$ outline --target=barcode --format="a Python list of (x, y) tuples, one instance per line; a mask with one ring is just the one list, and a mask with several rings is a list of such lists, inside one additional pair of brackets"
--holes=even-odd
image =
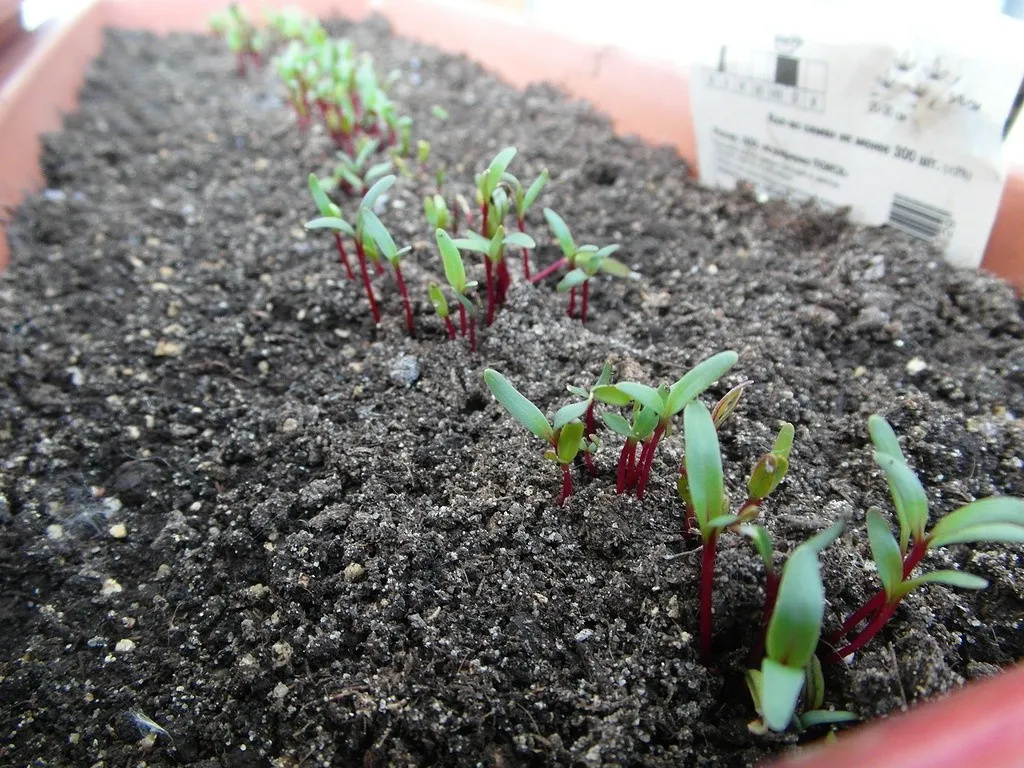
[(892, 201), (888, 221), (889, 225), (919, 239), (930, 240), (935, 238), (944, 232), (952, 228), (953, 218), (951, 213), (942, 209), (899, 194), (895, 194)]

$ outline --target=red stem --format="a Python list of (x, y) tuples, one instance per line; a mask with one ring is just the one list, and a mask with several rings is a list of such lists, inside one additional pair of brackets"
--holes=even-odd
[(365, 252), (362, 244), (358, 238), (355, 239), (356, 249), (359, 262), (364, 289), (368, 298), (372, 317), (375, 325), (380, 325), (381, 319), (380, 313), (370, 282), (367, 266)]
[(444, 320), (450, 339), (453, 340), (456, 338), (456, 329), (450, 317), (445, 317)]
[(344, 266), (349, 280), (354, 280), (356, 279), (352, 269), (340, 234), (336, 232), (334, 236), (337, 250), (339, 254), (339, 259)]
[(556, 501), (558, 506), (563, 506), (568, 497), (573, 493), (573, 485), (570, 468), (568, 464), (561, 464), (562, 474), (562, 490)]
[(469, 320), (470, 352), (475, 351), (476, 347), (475, 319), (474, 314), (469, 317)]
[(415, 329), (412, 309), (409, 297), (399, 263), (395, 260), (394, 267), (396, 280), (402, 299), (404, 308), (406, 324), (408, 332), (411, 338), (415, 338)]
[(465, 337), (467, 333), (467, 325), (466, 310), (464, 304), (463, 306), (460, 301), (459, 307), (459, 311), (461, 336)]
[(589, 296), (589, 281), (583, 282), (582, 290), (581, 313), (581, 320), (582, 324), (586, 325)]
[(511, 280), (506, 261), (503, 256), (497, 265), (497, 300), (499, 305), (504, 305), (507, 298), (507, 293)]
[(865, 645), (882, 629), (894, 613), (899, 603), (899, 599), (892, 603), (886, 603), (865, 628), (851, 640), (849, 644), (830, 655), (827, 660), (833, 663), (837, 662), (861, 649)]
[(592, 456), (590, 452), (584, 452), (583, 455), (584, 461), (592, 477), (597, 477), (597, 471)]
[(646, 452), (646, 457), (642, 459), (642, 464), (637, 472), (639, 472), (637, 480), (636, 497), (641, 500), (643, 499), (646, 487), (648, 483), (655, 453), (658, 444), (665, 430), (665, 425), (659, 424), (654, 434), (649, 442), (649, 447)]
[[(530, 273), (531, 273), (528, 249), (524, 248), (521, 251), (524, 278), (528, 281), (530, 280)], [(518, 218), (518, 228), (520, 232), (525, 233), (525, 218)]]
[(481, 216), (482, 220), (481, 233), (486, 239), (491, 239), (487, 230), (488, 224), (488, 219), (489, 207), (487, 201), (484, 201), (481, 205)]
[(700, 654), (705, 663), (709, 662), (711, 658), (711, 653), (713, 621), (713, 595), (714, 573), (718, 535), (716, 531), (705, 540), (702, 553), (700, 600)]
[(541, 281), (550, 275), (565, 267), (568, 263), (567, 259), (563, 257), (539, 272), (533, 275), (530, 281), (535, 284)]
[(487, 254), (484, 254), (484, 259), (486, 278), (487, 306), (486, 324), (488, 327), (493, 323), (496, 301), (496, 295), (493, 274), (492, 262)]
[(636, 441), (632, 438), (627, 438), (620, 455), (617, 467), (617, 473), (616, 494), (622, 494), (626, 489), (628, 479), (635, 455)]

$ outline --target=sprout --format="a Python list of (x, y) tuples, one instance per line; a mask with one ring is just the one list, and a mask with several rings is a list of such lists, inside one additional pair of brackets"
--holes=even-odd
[[(819, 724), (847, 722), (857, 718), (850, 712), (822, 710), (824, 687), (820, 664), (815, 654), (821, 631), (825, 600), (818, 559), (819, 553), (837, 539), (845, 524), (840, 521), (794, 549), (783, 568), (778, 590), (778, 598), (772, 610), (764, 644), (765, 654), (759, 669), (748, 670), (747, 685), (761, 720), (750, 725), (751, 731), (764, 733), (765, 728), (780, 732), (786, 730), (794, 720), (801, 729)], [(795, 715), (803, 693), (807, 711), (800, 715)]]
[(344, 265), (348, 279), (355, 279), (341, 236), (343, 234), (354, 238), (355, 232), (351, 225), (342, 218), (340, 208), (332, 202), (324, 191), (320, 182), (315, 174), (310, 174), (308, 181), (311, 194), (320, 213), (320, 217), (310, 221), (305, 224), (306, 229), (328, 229), (333, 232), (340, 262)]
[[(548, 170), (545, 168), (525, 192), (523, 186), (512, 174), (506, 174), (507, 179), (512, 186), (514, 193), (518, 228), (519, 232), (525, 232), (525, 217), (527, 212), (536, 200), (549, 178)], [(522, 249), (523, 274), (526, 280), (530, 281), (530, 264), (527, 249)]]
[(879, 414), (869, 417), (869, 431), (875, 448), (874, 461), (885, 472), (899, 527), (899, 539), (893, 536), (889, 523), (877, 508), (867, 510), (867, 524), (870, 548), (883, 589), (857, 609), (828, 640), (833, 647), (845, 641), (828, 658), (835, 663), (859, 650), (883, 628), (907, 594), (927, 584), (938, 583), (965, 589), (983, 589), (988, 583), (981, 577), (955, 570), (931, 571), (915, 577), (913, 573), (929, 550), (954, 544), (981, 542), (1024, 542), (1024, 499), (1012, 497), (993, 497), (975, 501), (950, 512), (927, 531), (929, 511), (927, 496), (917, 476), (909, 466), (890, 425)]
[(412, 249), (408, 246), (398, 249), (392, 237), (378, 217), (369, 209), (364, 209), (361, 214), (364, 231), (375, 243), (379, 252), (388, 260), (394, 271), (397, 285), (402, 299), (407, 330), (410, 336), (415, 338), (415, 328), (411, 303), (401, 269), (401, 257)]
[(589, 299), (589, 280), (600, 272), (619, 277), (627, 277), (632, 273), (627, 265), (610, 256), (619, 249), (618, 245), (599, 247), (595, 245), (577, 246), (570, 230), (562, 218), (550, 208), (544, 208), (544, 214), (550, 229), (563, 253), (563, 257), (534, 276), (531, 281), (536, 283), (566, 266), (570, 270), (558, 284), (557, 291), (570, 293), (570, 301), (567, 313), (571, 318), (575, 312), (577, 287), (582, 286), (581, 319), (585, 324)]
[(543, 458), (559, 463), (563, 478), (562, 489), (555, 502), (561, 507), (573, 491), (573, 486), (570, 466), (580, 452), (587, 453), (597, 448), (585, 438), (585, 425), (578, 419), (583, 413), (579, 403), (565, 406), (555, 414), (553, 422), (549, 422), (540, 410), (517, 390), (502, 374), (492, 369), (487, 369), (484, 374), (484, 380), (494, 396), (517, 421), (550, 446)]
[(373, 183), (389, 173), (393, 166), (392, 161), (384, 161), (370, 165), (369, 163), (379, 146), (379, 142), (363, 136), (358, 144), (359, 148), (354, 158), (343, 151), (338, 153), (339, 161), (335, 168), (334, 177), (349, 193), (363, 196)]
[(251, 21), (244, 13), (237, 3), (231, 3), (226, 10), (214, 14), (209, 21), (210, 29), (224, 38), (230, 51), (236, 55), (237, 72), (240, 77), (245, 77), (247, 73), (247, 61), (259, 68), (262, 60), (261, 53), (263, 46), (262, 36)]
[[(503, 225), (499, 224), (490, 240), (470, 231), (467, 238), (456, 240), (455, 244), (461, 249), (483, 254), (487, 278), (488, 297), (487, 326), (493, 323), (496, 306), (505, 302), (508, 283), (508, 271), (505, 267), (504, 256), (507, 247), (514, 246), (526, 249), (535, 248), (535, 243), (529, 235), (520, 232), (506, 233)], [(492, 279), (494, 274), (500, 275), (497, 280)]]
[(474, 351), (476, 346), (475, 328), (476, 306), (471, 294), (476, 285), (475, 281), (467, 281), (465, 266), (458, 248), (444, 229), (436, 229), (435, 235), (446, 277), (459, 303), (461, 336), (465, 337), (467, 333), (467, 315), (470, 344), (470, 351)]

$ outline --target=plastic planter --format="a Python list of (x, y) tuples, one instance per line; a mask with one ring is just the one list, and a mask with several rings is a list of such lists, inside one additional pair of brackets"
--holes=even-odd
[[(388, 17), (397, 34), (474, 58), (515, 85), (548, 80), (610, 114), (620, 131), (675, 146), (684, 157), (695, 158), (686, 73), (672, 64), (646, 59), (629, 51), (593, 45), (531, 23), (526, 16), (482, 5), (422, 0), (292, 0), (312, 14), (363, 17), (372, 9)], [(61, 115), (72, 109), (87, 65), (100, 51), (105, 25), (156, 31), (202, 31), (211, 12), (224, 5), (223, 0), (96, 0), (75, 16), (30, 37), (20, 35), (20, 23), (0, 51), (0, 206), (16, 206), (25, 191), (39, 188), (43, 180), (38, 163), (40, 134), (59, 128)], [(849, 730), (835, 744), (803, 750), (772, 763), (777, 768), (817, 767), (838, 768), (963, 768), (968, 765), (1001, 768), (1024, 765), (1024, 666), (1017, 666), (992, 679), (971, 684), (946, 698), (916, 707), (913, 711)], [(1011, 170), (983, 266), (1024, 289), (1024, 165)], [(7, 3), (0, 2), (0, 22), (14, 18)], [(7, 240), (0, 237), (0, 267), (7, 261)], [(264, 3), (244, 0), (239, 4), (256, 13)], [(499, 57), (492, 41), (503, 40)]]

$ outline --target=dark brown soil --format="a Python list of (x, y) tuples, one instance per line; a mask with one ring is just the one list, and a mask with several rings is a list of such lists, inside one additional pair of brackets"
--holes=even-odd
[[(399, 241), (417, 244), (406, 270), (415, 295), (419, 339), (406, 338), (391, 278), (377, 278), (386, 320), (375, 332), (358, 288), (344, 279), (327, 237), (302, 232), (313, 213), (304, 177), (329, 166), (331, 148), (322, 133), (300, 140), (271, 74), (236, 80), (230, 55), (214, 39), (115, 33), (84, 87), (82, 108), (46, 146), (47, 189), (18, 210), (10, 234), (14, 261), (0, 283), (0, 579), (0, 761), (7, 765), (723, 765), (749, 765), (797, 741), (747, 733), (753, 714), (741, 679), (761, 608), (761, 570), (750, 547), (733, 536), (723, 540), (716, 601), (716, 670), (701, 665), (695, 650), (698, 556), (683, 536), (674, 482), (681, 438), (664, 442), (647, 500), (615, 496), (613, 474), (619, 439), (607, 435), (597, 480), (586, 479), (565, 509), (554, 506), (558, 469), (540, 459), (541, 446), (494, 404), (480, 377), (485, 366), (501, 369), (549, 414), (567, 401), (566, 383), (589, 385), (609, 358), (621, 379), (674, 380), (702, 357), (732, 347), (741, 361), (712, 396), (747, 377), (755, 382), (722, 439), (732, 489), (770, 442), (781, 419), (798, 425), (793, 470), (763, 516), (782, 553), (844, 514), (852, 519), (846, 534), (823, 555), (830, 628), (878, 587), (868, 555), (862, 512), (873, 503), (890, 510), (883, 480), (871, 462), (865, 419), (879, 411), (894, 423), (939, 515), (977, 496), (1024, 493), (1024, 326), (1010, 288), (988, 277), (950, 268), (924, 247), (890, 231), (856, 228), (841, 218), (699, 189), (674, 153), (613, 136), (606, 120), (545, 86), (514, 92), (467, 61), (396, 39), (377, 22), (339, 29), (400, 77), (392, 92), (462, 190), (501, 146), (519, 147), (513, 170), (528, 179), (547, 165), (554, 180), (541, 202), (563, 213), (581, 241), (617, 242), (642, 279), (598, 283), (588, 327), (564, 316), (564, 296), (514, 280), (509, 303), (474, 354), (446, 339), (423, 288), (441, 269), (420, 211), (424, 184), (402, 179), (381, 214)], [(875, 717), (949, 690), (1024, 656), (1024, 582), (1015, 579), (1021, 547), (956, 547), (930, 557), (929, 566), (965, 567), (992, 580), (988, 591), (970, 594), (933, 587), (906, 600), (890, 627), (847, 667), (828, 669), (828, 704)], [(542, 266), (556, 256), (539, 216), (530, 217)], [(145, 713), (168, 732), (145, 741), (128, 713)], [(430, 116), (434, 103), (449, 109), (447, 123)]]

